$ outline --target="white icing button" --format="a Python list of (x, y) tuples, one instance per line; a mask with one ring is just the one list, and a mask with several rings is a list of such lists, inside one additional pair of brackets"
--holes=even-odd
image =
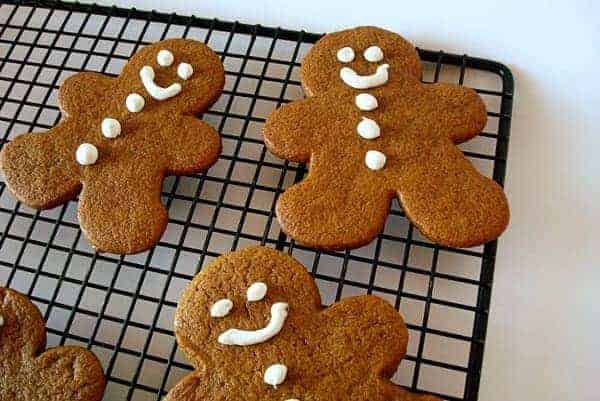
[(144, 66), (140, 71), (140, 77), (145, 88), (149, 95), (153, 98), (157, 100), (165, 100), (177, 95), (182, 89), (181, 84), (177, 83), (174, 83), (169, 86), (165, 88), (158, 85), (154, 82), (155, 73), (152, 67), (148, 66)]
[(157, 61), (159, 65), (163, 67), (167, 67), (171, 65), (172, 64), (174, 60), (174, 56), (173, 55), (169, 50), (163, 50), (165, 49), (158, 51), (157, 57)]
[(98, 152), (97, 148), (93, 145), (88, 143), (84, 143), (79, 145), (76, 151), (76, 158), (77, 162), (81, 165), (91, 165), (97, 162), (98, 156)]
[(267, 286), (265, 283), (261, 282), (254, 282), (247, 290), (247, 300), (250, 302), (254, 302), (262, 300), (265, 296), (267, 292)]
[(145, 102), (144, 98), (140, 95), (136, 93), (132, 93), (127, 96), (126, 101), (126, 106), (129, 111), (135, 113), (140, 112), (143, 108), (145, 104)]
[(178, 76), (182, 79), (186, 80), (190, 78), (193, 74), (193, 66), (187, 63), (181, 63), (178, 65), (177, 72)]
[(365, 162), (368, 168), (372, 170), (380, 170), (385, 166), (386, 162), (386, 156), (381, 152), (374, 150), (368, 150), (365, 156)]
[(370, 75), (359, 75), (351, 67), (344, 67), (340, 69), (340, 77), (345, 84), (356, 89), (366, 89), (378, 87), (387, 83), (389, 77), (388, 74), (389, 64), (384, 64), (377, 67), (376, 72)]
[(115, 138), (120, 135), (121, 131), (121, 125), (119, 121), (115, 119), (111, 118), (104, 118), (101, 124), (101, 130), (103, 135), (107, 138)]
[(275, 388), (282, 383), (285, 379), (287, 375), (287, 367), (282, 364), (274, 364), (269, 366), (266, 370), (264, 374), (264, 382), (275, 387)]
[(350, 47), (345, 47), (340, 49), (339, 49), (337, 53), (337, 57), (338, 61), (345, 63), (347, 63), (353, 61), (355, 56), (353, 49)]
[(253, 345), (265, 342), (276, 336), (281, 330), (288, 314), (288, 303), (279, 302), (273, 304), (271, 307), (271, 316), (268, 324), (264, 328), (256, 330), (242, 330), (234, 328), (227, 330), (219, 335), (218, 340), (219, 343), (225, 345), (237, 345), (242, 346)]
[(381, 48), (377, 46), (371, 46), (364, 51), (364, 57), (367, 61), (372, 62), (378, 62), (382, 60), (383, 60), (384, 56), (383, 52)]
[(0, 315), (0, 326), (1, 328), (4, 324), (4, 319), (2, 315)]
[(210, 311), (210, 317), (220, 318), (225, 316), (229, 314), (229, 313), (233, 307), (233, 302), (228, 299), (220, 299), (211, 306)]
[(361, 121), (357, 127), (357, 131), (360, 136), (365, 139), (374, 139), (380, 136), (380, 128), (374, 120), (364, 117), (363, 116)]
[(378, 103), (376, 98), (372, 95), (367, 93), (362, 93), (357, 95), (355, 99), (356, 106), (361, 110), (366, 111), (370, 111), (374, 110), (378, 107)]

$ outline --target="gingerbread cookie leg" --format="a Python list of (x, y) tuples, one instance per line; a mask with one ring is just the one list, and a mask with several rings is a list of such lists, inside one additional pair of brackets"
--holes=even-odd
[(40, 312), (25, 296), (9, 289), (0, 288), (0, 316), (2, 317), (0, 327), (0, 365), (2, 372), (0, 376), (0, 400), (56, 401), (70, 400), (79, 401), (97, 401), (101, 399), (105, 384), (102, 368), (94, 355), (85, 349), (72, 346), (59, 347), (44, 351), (46, 338), (44, 324)]
[(415, 170), (398, 184), (398, 195), (408, 217), (429, 239), (444, 245), (458, 247), (470, 247), (497, 238), (507, 225), (509, 220), (509, 211), (507, 201), (501, 187), (492, 180), (480, 174), (467, 159), (462, 152), (447, 140), (443, 138), (434, 144), (427, 158), (435, 161), (435, 163), (425, 160), (415, 164)]
[[(360, 174), (342, 165), (322, 166), (326, 158), (316, 154), (312, 158), (309, 176), (301, 182), (287, 189), (279, 198), (276, 208), (277, 216), (283, 231), (302, 244), (320, 249), (335, 250), (359, 247), (371, 241), (383, 228), (393, 194), (382, 185), (376, 186), (372, 185), (373, 177), (366, 174)], [(363, 188), (372, 188), (369, 192)], [(363, 163), (361, 159), (356, 163)]]
[[(80, 197), (78, 215), (82, 230), (99, 251), (118, 253), (134, 253), (149, 248), (159, 240), (168, 222), (168, 217), (160, 197), (164, 172), (159, 169), (151, 161), (137, 160), (133, 158), (127, 165), (107, 162), (96, 164), (97, 171), (91, 177), (86, 177)], [(111, 158), (110, 154), (105, 152), (105, 160)]]

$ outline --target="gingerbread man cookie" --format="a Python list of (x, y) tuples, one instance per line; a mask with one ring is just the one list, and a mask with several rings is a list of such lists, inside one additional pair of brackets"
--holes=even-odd
[(100, 401), (104, 392), (105, 380), (101, 365), (91, 352), (83, 348), (72, 346), (57, 347), (44, 351), (46, 339), (45, 325), (40, 312), (24, 295), (6, 288), (0, 288), (0, 399), (4, 401)]
[(420, 83), (421, 66), (415, 47), (395, 33), (374, 27), (360, 27), (327, 35), (316, 43), (304, 60), (301, 70), (302, 86), (310, 98), (284, 105), (269, 116), (264, 128), (265, 143), (274, 154), (287, 160), (309, 164), (309, 175), (301, 182), (286, 190), (279, 198), (276, 211), (282, 229), (296, 241), (313, 247), (333, 250), (359, 247), (371, 241), (382, 229), (393, 197), (398, 197), (407, 216), (428, 239), (446, 246), (467, 247), (481, 244), (498, 237), (508, 224), (509, 212), (506, 198), (500, 186), (478, 172), (455, 145), (475, 137), (485, 126), (487, 117), (484, 103), (475, 91), (455, 85)]
[(266, 401), (320, 401), (341, 400), (368, 401), (437, 400), (436, 397), (411, 393), (389, 381), (406, 351), (408, 331), (400, 315), (393, 307), (381, 299), (370, 295), (348, 298), (324, 309), (314, 280), (302, 265), (286, 254), (264, 247), (253, 247), (219, 257), (196, 276), (185, 291), (178, 305), (175, 320), (175, 333), (179, 345), (196, 369), (176, 385), (167, 395), (166, 401), (257, 400)]
[(114, 78), (91, 72), (79, 73), (67, 79), (61, 86), (58, 101), (63, 114), (62, 122), (47, 132), (21, 135), (3, 148), (0, 154), (0, 162), (8, 186), (19, 200), (34, 208), (47, 209), (79, 196), (78, 217), (83, 230), (97, 250), (123, 254), (139, 252), (153, 246), (164, 232), (168, 220), (166, 211), (161, 202), (162, 181), (165, 176), (191, 174), (206, 170), (217, 160), (222, 145), (216, 130), (194, 116), (207, 110), (218, 98), (224, 85), (224, 69), (217, 55), (203, 43), (185, 39), (170, 39), (147, 46), (136, 53), (124, 67), (120, 75)]

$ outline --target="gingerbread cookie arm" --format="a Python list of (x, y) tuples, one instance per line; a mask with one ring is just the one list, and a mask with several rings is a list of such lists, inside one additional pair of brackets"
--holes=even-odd
[(39, 209), (47, 209), (63, 203), (76, 197), (80, 189), (79, 167), (76, 162), (74, 157), (77, 146), (67, 133), (77, 128), (76, 124), (70, 121), (65, 121), (47, 132), (43, 133), (30, 133), (18, 136), (11, 142), (5, 145), (0, 153), (0, 163), (7, 185), (20, 201), (31, 207)]
[(221, 140), (216, 130), (203, 121), (191, 116), (182, 116), (180, 124), (173, 131), (168, 133), (164, 140), (168, 163), (167, 173), (181, 175), (194, 173), (200, 170), (206, 170), (217, 161), (219, 155), (221, 150)]
[(443, 245), (457, 247), (468, 247), (482, 244), (498, 237), (505, 229), (509, 220), (509, 211), (507, 201), (502, 189), (497, 183), (479, 173), (458, 148), (443, 137), (438, 142), (432, 144), (431, 151), (419, 162), (414, 164), (414, 170), (412, 174), (403, 178), (398, 184), (398, 195), (408, 217), (421, 231), (428, 238)]
[(263, 129), (264, 140), (265, 144), (269, 150), (280, 158), (296, 162), (308, 162), (310, 158), (315, 134), (323, 129), (323, 123), (320, 121), (327, 121), (327, 117), (318, 116), (319, 110), (323, 107), (318, 103), (323, 103), (317, 98), (313, 97), (284, 105), (270, 114)]
[(424, 120), (429, 122), (434, 132), (448, 137), (453, 143), (458, 144), (466, 141), (474, 137), (484, 129), (487, 121), (487, 114), (485, 105), (481, 97), (472, 89), (450, 84), (440, 83), (435, 84), (424, 85), (425, 91), (425, 103), (433, 108)]
[(36, 373), (36, 382), (39, 387), (37, 391), (42, 394), (50, 400), (60, 400), (67, 399), (71, 400), (92, 401), (100, 400), (105, 386), (105, 380), (102, 368), (96, 357), (84, 348), (72, 346), (65, 346), (51, 349), (40, 355), (35, 361)]
[(160, 198), (164, 171), (158, 170), (152, 161), (134, 158), (118, 163), (110, 163), (111, 155), (107, 148), (103, 150), (105, 163), (99, 162), (92, 169), (86, 170), (87, 176), (81, 193), (78, 214), (81, 228), (97, 250), (119, 254), (135, 253), (149, 248), (159, 240), (168, 222), (168, 216)]
[(13, 290), (0, 287), (0, 313), (3, 323), (0, 327), (0, 360), (7, 360), (20, 359), (24, 357), (32, 357), (38, 354), (45, 346), (46, 338), (44, 321), (38, 309), (31, 303), (27, 297)]
[[(204, 371), (200, 370), (196, 370), (186, 376), (171, 389), (163, 401), (206, 401), (215, 399), (219, 399), (226, 396), (225, 392), (226, 392), (224, 384), (220, 388), (221, 394), (211, 394), (207, 393), (207, 386), (201, 384), (207, 381), (208, 378)], [(219, 388), (217, 385), (215, 388)]]
[(384, 378), (388, 378), (393, 375), (405, 354), (408, 340), (408, 331), (400, 315), (389, 303), (375, 296), (366, 295), (346, 299), (334, 304), (322, 312), (325, 327), (331, 328), (331, 334), (322, 339), (322, 349), (329, 349), (334, 350), (341, 344), (351, 349), (355, 365), (363, 364), (367, 371), (374, 370)]
[(63, 117), (90, 113), (90, 103), (97, 99), (104, 99), (109, 94), (113, 92), (111, 89), (116, 80), (113, 78), (94, 72), (82, 72), (71, 76), (64, 81), (60, 86), (58, 98), (59, 107), (63, 113)]

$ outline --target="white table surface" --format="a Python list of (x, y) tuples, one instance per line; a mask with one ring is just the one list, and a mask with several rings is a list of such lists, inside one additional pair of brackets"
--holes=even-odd
[(598, 293), (600, 287), (600, 159), (598, 152), (600, 145), (600, 37), (600, 4), (592, 1), (538, 1), (506, 0), (491, 4), (480, 1), (416, 1), (401, 5), (400, 1), (303, 0), (299, 1), (168, 1), (148, 0), (126, 1), (118, 0), (101, 3), (167, 11), (321, 32), (357, 25), (374, 24), (396, 31), (421, 47), (469, 54), (501, 61), (510, 66), (516, 78), (516, 91), (506, 187), (511, 206), (512, 220), (510, 227), (500, 240), (480, 395), (481, 400), (598, 400), (597, 378), (600, 361), (600, 310)]

